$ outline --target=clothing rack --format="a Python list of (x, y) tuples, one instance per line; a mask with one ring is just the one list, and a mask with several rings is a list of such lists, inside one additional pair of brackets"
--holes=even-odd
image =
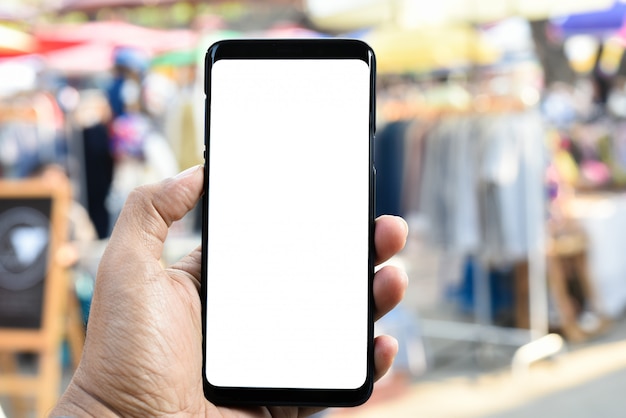
[[(512, 371), (516, 374), (525, 373), (532, 362), (555, 355), (564, 348), (564, 340), (558, 335), (549, 333), (548, 314), (548, 298), (545, 226), (531, 219), (531, 208), (544, 205), (544, 201), (532, 201), (535, 195), (530, 188), (532, 183), (531, 172), (527, 169), (525, 178), (526, 226), (527, 237), (536, 236), (535, 242), (527, 245), (527, 252), (525, 256), (528, 266), (529, 329), (512, 328), (495, 325), (491, 318), (491, 299), (489, 279), (486, 262), (479, 249), (477, 270), (474, 276), (474, 322), (469, 323), (447, 320), (421, 319), (422, 334), (426, 337), (487, 344), (518, 347), (511, 360)], [(445, 107), (446, 108), (429, 109), (422, 106), (415, 106), (396, 113), (404, 117), (408, 114), (430, 123), (445, 117), (471, 114), (486, 115), (521, 112), (528, 110), (530, 104), (517, 97), (501, 97), (485, 95), (473, 99), (473, 106), (465, 108)], [(524, 153), (537, 152), (528, 148), (532, 144), (525, 140)], [(536, 160), (541, 161), (544, 157), (536, 154)]]

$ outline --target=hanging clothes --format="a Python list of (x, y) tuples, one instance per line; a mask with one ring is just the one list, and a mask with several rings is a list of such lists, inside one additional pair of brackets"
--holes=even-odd
[(398, 215), (402, 215), (401, 205), (402, 197), (404, 167), (405, 135), (409, 121), (396, 121), (388, 124), (377, 133), (374, 146), (376, 174), (376, 217), (383, 214)]
[(544, 224), (544, 191), (543, 180), (546, 162), (543, 150), (545, 137), (541, 118), (537, 112), (502, 113), (487, 115), (457, 115), (440, 118), (426, 136), (420, 186), (420, 211), (428, 220), (430, 240), (449, 253), (458, 255), (469, 254), (479, 254), (497, 263), (515, 262), (527, 256), (529, 248), (537, 243)]
[(542, 120), (537, 112), (525, 112), (499, 115), (490, 117), (490, 121), (484, 126), (485, 132), (483, 136), (485, 144), (481, 173), (481, 189), (485, 194), (482, 200), (494, 206), (485, 211), (494, 217), (484, 219), (485, 235), (484, 252), (491, 260), (502, 262), (523, 260), (527, 255), (530, 249), (535, 248), (544, 230), (546, 193), (544, 185), (544, 176), (547, 165), (544, 141), (545, 135)]
[(455, 116), (439, 121), (428, 134), (426, 139), (420, 195), (420, 210), (429, 222), (429, 236), (434, 243), (450, 252), (457, 253), (473, 253), (480, 244), (481, 238), (479, 228), (477, 186), (477, 156), (479, 149), (475, 136), (472, 120), (465, 116)]
[(403, 216), (410, 217), (419, 211), (420, 201), (420, 185), (424, 162), (425, 142), (426, 136), (432, 126), (431, 121), (417, 120), (410, 121), (405, 133), (404, 156), (403, 161), (404, 167), (402, 191), (401, 204), (401, 211)]

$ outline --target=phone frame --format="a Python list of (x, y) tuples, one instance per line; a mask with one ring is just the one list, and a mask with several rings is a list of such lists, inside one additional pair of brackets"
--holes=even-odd
[[(364, 42), (351, 39), (243, 39), (218, 41), (209, 48), (205, 57), (205, 78), (204, 89), (206, 97), (205, 108), (205, 181), (202, 203), (202, 260), (201, 267), (202, 339), (203, 360), (202, 375), (205, 397), (213, 403), (221, 405), (230, 405), (338, 406), (354, 406), (364, 403), (370, 396), (373, 388), (374, 368), (374, 313), (373, 284), (375, 259), (374, 236), (375, 210), (375, 187), (374, 146), (376, 104), (375, 100), (376, 66), (374, 51)], [(368, 235), (369, 239), (368, 274), (368, 298), (367, 329), (367, 374), (363, 385), (355, 389), (325, 389), (230, 387), (215, 386), (206, 380), (206, 322), (207, 278), (208, 206), (210, 179), (210, 118), (211, 88), (210, 77), (213, 63), (223, 59), (349, 59), (361, 59), (370, 67), (369, 124), (369, 215)]]

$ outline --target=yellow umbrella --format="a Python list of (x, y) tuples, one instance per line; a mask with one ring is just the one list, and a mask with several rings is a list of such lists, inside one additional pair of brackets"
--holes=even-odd
[(6, 56), (17, 55), (32, 52), (37, 46), (36, 40), (29, 34), (16, 30), (6, 26), (0, 25), (0, 56)]
[(377, 71), (381, 73), (396, 73), (416, 71), (425, 71), (440, 68), (448, 68), (462, 66), (470, 64), (488, 64), (497, 61), (500, 55), (499, 51), (489, 43), (474, 30), (466, 26), (455, 26), (423, 28), (406, 30), (393, 26), (387, 26), (378, 28), (365, 35), (364, 40), (374, 49), (377, 59)]
[(304, 0), (306, 11), (310, 19), (316, 26), (325, 30), (341, 32), (354, 30), (372, 26), (391, 21), (393, 8), (391, 6), (391, 2), (376, 0), (371, 1), (363, 0), (344, 1), (320, 0)]

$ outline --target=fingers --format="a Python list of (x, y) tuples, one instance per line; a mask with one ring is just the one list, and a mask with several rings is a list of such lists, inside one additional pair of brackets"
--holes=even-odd
[[(375, 309), (374, 318), (378, 320), (392, 309), (403, 299), (408, 283), (408, 277), (403, 270), (389, 264), (377, 271), (374, 278), (373, 289)], [(403, 248), (408, 231), (406, 223), (402, 218), (393, 216), (382, 216), (377, 219), (375, 238), (379, 263), (385, 261)], [(197, 247), (195, 250), (175, 264), (171, 268), (184, 272), (194, 279), (195, 286), (199, 289), (200, 283), (201, 247)]]
[(375, 309), (374, 316), (376, 321), (392, 309), (403, 299), (408, 283), (408, 275), (401, 269), (390, 265), (382, 268), (374, 275), (373, 289)]
[(387, 335), (377, 336), (374, 342), (374, 363), (375, 367), (374, 378), (376, 381), (383, 377), (391, 367), (394, 359), (398, 351), (398, 343), (396, 339)]
[[(394, 266), (389, 265), (382, 268), (375, 274), (373, 288), (375, 307), (375, 320), (379, 319), (396, 306), (402, 299), (408, 285), (408, 277), (403, 270)], [(408, 226), (402, 218), (393, 216), (381, 216), (376, 220), (375, 239), (376, 252), (377, 256), (376, 263), (380, 264), (392, 257), (404, 247), (408, 233)], [(375, 338), (374, 356), (375, 372), (374, 378), (377, 382), (391, 367), (398, 350), (398, 343), (392, 336), (382, 335)]]
[[(396, 306), (403, 299), (408, 283), (408, 277), (402, 269), (390, 265), (382, 268), (375, 274), (373, 288), (375, 307), (375, 320), (379, 319)], [(385, 250), (384, 243), (395, 247), (396, 251), (403, 247), (406, 234), (406, 223), (400, 218), (385, 216), (377, 219), (377, 236), (379, 247), (385, 253), (385, 257), (389, 257), (394, 254)], [(175, 264), (172, 268), (186, 273), (194, 279), (195, 285), (199, 288), (200, 281), (201, 247), (199, 246), (188, 255)]]
[(375, 238), (374, 236), (376, 251), (376, 264), (382, 263), (390, 258), (404, 247), (408, 233), (408, 227), (405, 221), (400, 217), (388, 215), (383, 215), (377, 218), (375, 226)]
[(202, 192), (203, 178), (203, 171), (201, 166), (195, 166), (181, 173), (175, 177), (154, 184), (142, 186), (134, 190), (128, 197), (112, 235), (111, 240), (115, 245), (132, 251), (147, 248), (151, 255), (156, 259), (160, 258), (163, 244), (167, 235), (169, 227), (173, 222), (180, 219), (195, 206)]

